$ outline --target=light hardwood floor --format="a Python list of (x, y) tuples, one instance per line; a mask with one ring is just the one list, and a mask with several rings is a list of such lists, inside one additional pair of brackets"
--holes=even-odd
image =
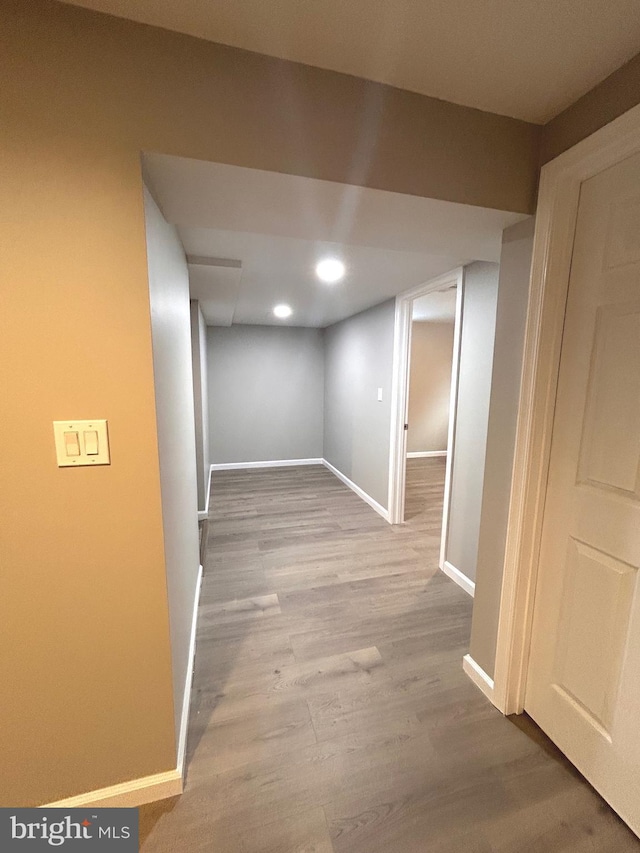
[(140, 809), (143, 852), (210, 851), (217, 853), (533, 853), (623, 853), (640, 850), (636, 839), (528, 718), (503, 718), (462, 673), (462, 655), (467, 651), (472, 599), (437, 569), (445, 461), (437, 458), (408, 460), (407, 524), (392, 528), (323, 467), (217, 472), (213, 477), (188, 747), (188, 774), (185, 795)]

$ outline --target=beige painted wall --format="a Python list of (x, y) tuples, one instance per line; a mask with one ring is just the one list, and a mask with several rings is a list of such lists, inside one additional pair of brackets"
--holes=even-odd
[(608, 77), (548, 123), (542, 130), (541, 145), (541, 163), (547, 162), (574, 145), (628, 110), (640, 103), (640, 53)]
[(413, 322), (411, 342), (407, 452), (447, 451), (454, 326), (453, 322)]
[[(161, 511), (142, 186), (138, 155), (122, 142), (119, 126), (91, 108), (97, 96), (89, 60), (84, 76), (63, 71), (70, 59), (52, 34), (38, 27), (22, 34), (14, 30), (2, 48), (0, 194), (1, 270), (0, 340), (2, 461), (0, 465), (1, 569), (0, 621), (5, 639), (0, 650), (2, 701), (0, 705), (0, 805), (34, 805), (174, 768), (176, 764), (170, 645)], [(106, 467), (73, 469), (56, 467), (51, 421), (66, 418), (108, 418), (112, 464)]]
[[(59, 125), (58, 145), (65, 149), (64, 139), (98, 137), (101, 146), (137, 157), (141, 149), (326, 179), (526, 213), (534, 204), (539, 126), (464, 107), (349, 76), (264, 56), (46, 0), (0, 0), (6, 15), (3, 83), (14, 81), (23, 103), (17, 118), (36, 113), (53, 134)], [(12, 86), (2, 94), (11, 99)]]

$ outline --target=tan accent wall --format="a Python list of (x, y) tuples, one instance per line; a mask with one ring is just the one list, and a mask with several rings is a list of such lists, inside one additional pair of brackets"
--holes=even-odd
[(534, 203), (540, 126), (457, 105), (347, 75), (280, 60), (46, 0), (1, 0), (0, 5), (10, 10), (4, 36), (9, 44), (9, 79), (16, 81), (24, 109), (43, 120), (48, 112), (71, 136), (104, 133), (103, 144), (137, 152), (141, 149), (289, 173), (519, 212), (530, 212)]
[[(0, 0), (3, 36), (0, 54), (1, 322), (2, 452), (1, 477), (2, 673), (0, 804), (27, 805), (53, 800), (176, 767), (172, 681), (154, 397), (140, 152), (146, 149), (518, 211), (530, 211), (534, 196), (538, 127), (341, 75), (268, 58), (44, 0)], [(96, 470), (56, 468), (51, 421), (66, 418), (108, 417), (113, 464)]]
[(454, 322), (412, 322), (410, 366), (407, 452), (447, 451), (453, 347)]
[[(2, 243), (0, 278), (0, 421), (2, 456), (0, 467), (0, 623), (2, 627), (0, 727), (0, 805), (35, 805), (170, 769), (176, 765), (169, 634), (161, 514), (142, 191), (138, 158), (107, 136), (107, 127), (93, 128), (89, 114), (74, 115), (57, 85), (55, 68), (40, 69), (36, 44), (13, 59), (9, 87), (3, 84), (0, 231)], [(69, 418), (108, 418), (112, 465), (93, 469), (57, 468), (51, 421)], [(37, 63), (40, 84), (33, 80)]]
[(541, 164), (546, 163), (622, 114), (640, 103), (640, 53), (548, 123), (542, 130), (541, 153)]

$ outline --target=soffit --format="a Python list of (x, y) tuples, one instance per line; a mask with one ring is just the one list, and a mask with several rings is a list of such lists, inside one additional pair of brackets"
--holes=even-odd
[(472, 3), (467, 0), (322, 0), (179, 0), (66, 0), (72, 4), (256, 52), (354, 75), (452, 102), (537, 123), (547, 122), (640, 51), (640, 3), (636, 0), (486, 0)]
[[(499, 261), (503, 228), (528, 217), (524, 215), (290, 175), (151, 153), (144, 155), (144, 170), (147, 182), (166, 219), (176, 227), (188, 258), (192, 296), (200, 300), (205, 318), (210, 325), (229, 325), (233, 323), (283, 324), (272, 315), (273, 306), (284, 301), (294, 309), (289, 325), (325, 327), (472, 260)], [(318, 259), (335, 255), (344, 261), (348, 271), (343, 281), (331, 286), (319, 282), (313, 271)]]

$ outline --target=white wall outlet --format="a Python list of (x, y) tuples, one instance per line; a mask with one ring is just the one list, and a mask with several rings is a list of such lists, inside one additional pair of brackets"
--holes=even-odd
[(378, 387), (377, 392), (377, 399), (380, 403), (383, 399), (383, 389), (382, 387)]

